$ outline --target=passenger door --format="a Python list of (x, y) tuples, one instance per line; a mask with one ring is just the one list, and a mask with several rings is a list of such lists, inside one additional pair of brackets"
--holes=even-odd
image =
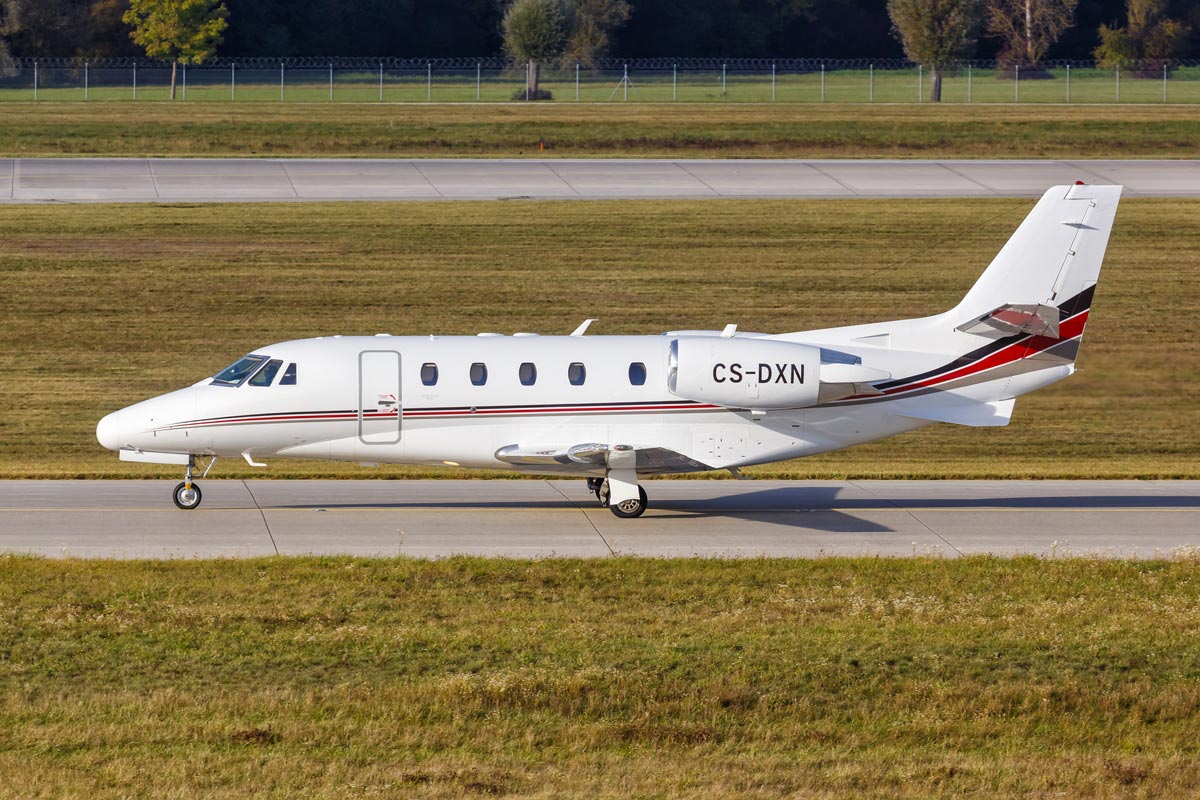
[(363, 444), (374, 445), (396, 444), (400, 441), (402, 414), (400, 365), (401, 357), (398, 352), (387, 350), (360, 351), (359, 358), (359, 377), (357, 413), (359, 438)]

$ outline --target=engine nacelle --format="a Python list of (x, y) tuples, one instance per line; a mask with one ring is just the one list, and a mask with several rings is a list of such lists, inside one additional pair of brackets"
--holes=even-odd
[(696, 337), (677, 338), (670, 345), (668, 388), (674, 395), (688, 400), (735, 408), (766, 409), (800, 408), (815, 405), (818, 401), (821, 364), (821, 348), (789, 342), (751, 338)]

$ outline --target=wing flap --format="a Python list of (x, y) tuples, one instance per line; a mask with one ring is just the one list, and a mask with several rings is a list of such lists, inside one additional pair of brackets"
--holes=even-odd
[(516, 467), (550, 468), (556, 471), (565, 470), (607, 469), (619, 460), (623, 468), (631, 455), (635, 461), (635, 469), (644, 472), (684, 472), (708, 470), (712, 467), (671, 449), (652, 446), (610, 445), (602, 443), (582, 443), (568, 446), (558, 445), (533, 446), (514, 444), (499, 448), (494, 455), (498, 460)]

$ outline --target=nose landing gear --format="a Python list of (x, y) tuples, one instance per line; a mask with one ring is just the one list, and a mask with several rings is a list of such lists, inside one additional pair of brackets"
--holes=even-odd
[[(172, 498), (175, 505), (181, 510), (191, 510), (196, 508), (200, 505), (202, 498), (202, 493), (199, 486), (193, 481), (192, 472), (197, 460), (196, 455), (189, 455), (184, 481), (176, 485), (173, 491)], [(202, 478), (206, 476), (217, 460), (217, 456), (211, 456), (201, 475)]]

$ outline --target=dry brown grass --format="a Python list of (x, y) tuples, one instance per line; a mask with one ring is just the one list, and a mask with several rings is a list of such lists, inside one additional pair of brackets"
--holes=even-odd
[[(273, 341), (332, 333), (472, 333), (482, 330), (568, 332), (584, 317), (599, 317), (595, 333), (653, 333), (672, 328), (717, 328), (734, 321), (744, 330), (786, 331), (933, 313), (955, 303), (1020, 221), (1031, 202), (986, 199), (917, 201), (673, 201), (9, 207), (0, 221), (0, 477), (176, 474), (145, 465), (121, 464), (94, 441), (94, 424), (105, 412), (208, 376), (241, 354)], [(838, 453), (754, 470), (755, 475), (796, 477), (1200, 477), (1200, 360), (1195, 309), (1200, 302), (1200, 232), (1196, 200), (1123, 200), (1076, 377), (1021, 400), (1009, 428), (980, 430), (943, 426)], [(275, 462), (265, 475), (404, 476), (429, 471), (371, 470), (332, 464)], [(221, 464), (219, 475), (248, 474), (246, 466)]]
[(1183, 798), (1200, 794), (1200, 748), (1194, 735), (1200, 692), (1200, 592), (1195, 563), (1016, 559), (826, 559), (818, 561), (591, 560), (571, 561), (308, 559), (156, 563), (51, 561), (0, 556), (0, 798), (247, 797), (569, 797), (904, 798), (958, 797)]
[(792, 104), (788, 105), (657, 104), (511, 105), (246, 104), (192, 103), (184, 104), (6, 103), (0, 134), (0, 156), (350, 156), (521, 157), (634, 156), (748, 158), (777, 157), (913, 157), (1020, 158), (1055, 157), (1192, 158), (1200, 148), (1200, 114), (1195, 106), (897, 105)]

